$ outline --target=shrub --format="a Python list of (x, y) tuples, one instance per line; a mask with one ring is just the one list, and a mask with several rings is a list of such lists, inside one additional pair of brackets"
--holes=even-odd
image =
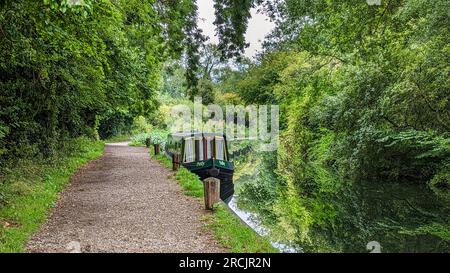
[(147, 122), (146, 118), (142, 116), (138, 116), (133, 119), (132, 130), (132, 134), (147, 133), (151, 131), (152, 127), (152, 125)]
[(164, 130), (163, 130), (154, 129), (147, 133), (140, 133), (132, 137), (132, 145), (144, 145), (146, 144), (146, 140), (147, 138), (151, 138), (151, 143), (154, 144), (159, 144), (163, 150), (167, 138), (168, 132)]

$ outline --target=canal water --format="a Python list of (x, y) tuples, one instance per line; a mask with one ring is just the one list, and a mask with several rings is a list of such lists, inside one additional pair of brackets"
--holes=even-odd
[[(272, 155), (256, 157), (249, 153), (240, 157), (235, 165), (236, 171), (236, 177), (235, 181), (236, 193), (229, 205), (234, 212), (260, 235), (268, 237), (274, 246), (281, 252), (369, 252), (373, 251), (390, 252), (450, 252), (450, 209), (448, 204), (438, 199), (434, 193), (424, 184), (383, 181), (377, 183), (362, 181), (356, 182), (344, 192), (338, 196), (326, 195), (320, 197), (317, 206), (325, 209), (329, 207), (339, 207), (332, 221), (325, 220), (321, 222), (317, 221), (307, 226), (303, 225), (298, 213), (280, 213), (280, 209), (291, 210), (289, 203), (284, 208), (277, 205), (277, 187), (284, 184), (276, 173), (276, 156)], [(300, 201), (302, 196), (296, 196)]]
[[(256, 213), (253, 213), (240, 208), (237, 203), (239, 196), (235, 195), (228, 204), (231, 210), (232, 210), (250, 227), (261, 236), (268, 236), (270, 239), (270, 229), (264, 227), (260, 220), (260, 216)], [(272, 246), (279, 250), (280, 252), (285, 253), (302, 253), (303, 251), (301, 247), (295, 244), (295, 242), (279, 242), (275, 240), (270, 240)]]

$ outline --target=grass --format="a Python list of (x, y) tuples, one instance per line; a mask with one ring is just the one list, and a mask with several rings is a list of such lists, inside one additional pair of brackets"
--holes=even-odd
[[(215, 207), (215, 213), (208, 215), (203, 219), (205, 222), (205, 228), (212, 231), (221, 245), (229, 249), (233, 253), (273, 253), (278, 251), (270, 244), (268, 239), (259, 235), (244, 223), (231, 212), (228, 209), (225, 204), (217, 204)], [(180, 168), (175, 174), (175, 178), (184, 190), (186, 195), (196, 197), (201, 201), (204, 195), (203, 186), (198, 176), (184, 168)], [(152, 147), (150, 151), (151, 156), (167, 168), (172, 168), (172, 162), (168, 157), (162, 154), (155, 156)]]
[(215, 213), (205, 217), (206, 223), (207, 221), (206, 227), (213, 231), (220, 244), (230, 249), (230, 252), (235, 253), (274, 253), (279, 252), (270, 243), (268, 239), (259, 235), (246, 225), (231, 212), (227, 209), (225, 204), (217, 204), (215, 208)]
[(155, 159), (161, 163), (161, 164), (167, 168), (172, 168), (172, 163), (171, 159), (170, 159), (165, 155), (161, 153), (161, 154), (155, 156), (153, 147), (151, 147), (149, 148), (151, 156), (151, 157)]
[[(176, 172), (175, 177), (178, 182), (184, 190), (186, 195), (195, 197), (199, 198), (203, 198), (204, 194), (202, 182), (200, 181), (198, 176), (184, 168), (181, 168)], [(171, 169), (172, 167), (172, 162), (170, 158), (163, 154), (160, 154), (155, 156), (153, 147), (151, 147), (150, 152), (151, 156), (161, 163), (164, 167)]]
[(31, 236), (46, 220), (48, 211), (55, 205), (59, 194), (68, 183), (71, 175), (81, 166), (87, 162), (102, 155), (104, 146), (103, 142), (94, 142), (85, 138), (81, 138), (67, 142), (64, 146), (52, 160), (44, 161), (24, 161), (13, 168), (9, 169), (0, 182), (0, 194), (2, 198), (0, 204), (0, 252), (22, 252), (25, 250), (24, 246)]
[(132, 140), (129, 144), (129, 146), (136, 147), (145, 147), (146, 145), (139, 142), (133, 141)]
[(198, 176), (184, 168), (180, 168), (178, 172), (176, 173), (175, 177), (184, 190), (186, 195), (201, 198), (205, 197), (204, 196), (204, 191), (202, 182), (200, 181)]

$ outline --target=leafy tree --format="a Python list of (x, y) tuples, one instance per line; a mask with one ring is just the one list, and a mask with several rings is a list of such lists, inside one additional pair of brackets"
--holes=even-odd
[(51, 155), (65, 139), (85, 135), (92, 137), (107, 137), (130, 130), (134, 116), (151, 116), (157, 108), (156, 92), (160, 87), (161, 66), (167, 58), (178, 58), (188, 43), (188, 36), (199, 31), (189, 32), (189, 24), (194, 22), (195, 1), (156, 1), (152, 0), (138, 1), (96, 1), (86, 0), (76, 4), (67, 0), (11, 1), (1, 1), (0, 16), (1, 61), (0, 66), (0, 147), (3, 163), (9, 159), (38, 154)]
[(233, 1), (225, 0), (214, 0), (214, 3), (216, 19), (214, 22), (217, 28), (217, 33), (220, 40), (219, 49), (221, 51), (224, 58), (240, 57), (240, 56), (248, 45), (245, 41), (244, 35), (247, 29), (248, 21), (251, 16), (250, 9), (253, 5), (253, 0), (237, 0)]
[(217, 70), (219, 69), (221, 64), (223, 63), (220, 58), (220, 53), (218, 49), (217, 45), (208, 43), (202, 46), (200, 64), (202, 68), (201, 74), (201, 78), (212, 80), (214, 79), (215, 74), (217, 74)]

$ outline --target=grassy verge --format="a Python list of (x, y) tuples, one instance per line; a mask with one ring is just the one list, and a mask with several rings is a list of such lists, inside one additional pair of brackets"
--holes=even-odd
[[(212, 230), (219, 243), (234, 253), (272, 253), (277, 251), (270, 243), (268, 239), (259, 235), (246, 225), (231, 212), (226, 208), (224, 204), (218, 204), (214, 214), (209, 215), (204, 218), (206, 228)], [(175, 178), (184, 190), (186, 195), (197, 197), (200, 201), (204, 195), (202, 182), (200, 181), (198, 176), (190, 172), (184, 168), (180, 168), (175, 175)], [(168, 168), (173, 167), (170, 159), (164, 155), (160, 155), (154, 156), (153, 149), (150, 149), (151, 156), (157, 160), (163, 165)]]
[(274, 253), (279, 252), (270, 243), (268, 239), (259, 235), (245, 224), (226, 208), (224, 204), (218, 204), (214, 214), (205, 217), (206, 223), (207, 221), (206, 227), (212, 230), (219, 242), (224, 246), (230, 249), (231, 253)]
[(25, 244), (32, 234), (45, 222), (48, 210), (56, 204), (58, 194), (67, 184), (71, 175), (82, 165), (91, 160), (97, 158), (103, 154), (103, 142), (94, 142), (83, 138), (68, 141), (64, 146), (52, 160), (42, 161), (43, 160), (24, 161), (13, 168), (7, 170), (0, 182), (0, 252), (23, 252)]
[(129, 144), (129, 146), (136, 147), (145, 147), (146, 145), (135, 141), (131, 141)]

